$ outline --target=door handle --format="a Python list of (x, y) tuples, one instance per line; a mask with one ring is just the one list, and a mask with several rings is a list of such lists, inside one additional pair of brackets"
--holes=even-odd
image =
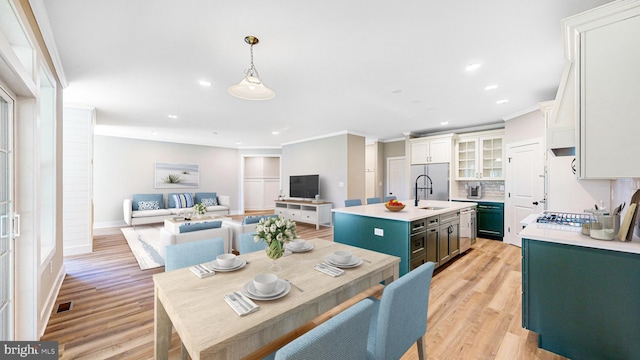
[(536, 205), (540, 204), (537, 202), (539, 201), (535, 201), (531, 204)]

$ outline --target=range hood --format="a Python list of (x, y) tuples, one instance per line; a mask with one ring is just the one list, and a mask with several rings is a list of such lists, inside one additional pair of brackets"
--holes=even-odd
[(546, 139), (547, 149), (552, 151), (557, 156), (575, 156), (576, 136), (576, 89), (575, 91), (576, 78), (574, 65), (571, 61), (567, 61), (564, 67), (560, 84), (554, 101), (547, 120)]

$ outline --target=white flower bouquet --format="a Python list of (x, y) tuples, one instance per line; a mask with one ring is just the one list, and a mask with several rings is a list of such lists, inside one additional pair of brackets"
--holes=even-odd
[(279, 259), (284, 253), (284, 244), (296, 238), (297, 238), (296, 225), (294, 221), (279, 217), (273, 218), (264, 218), (260, 220), (256, 227), (256, 234), (254, 237), (254, 241), (260, 241), (260, 239), (264, 239), (268, 243), (267, 254), (271, 259)]
[(201, 203), (198, 203), (194, 205), (193, 210), (195, 214), (200, 215), (204, 215), (206, 212), (206, 207), (205, 205)]

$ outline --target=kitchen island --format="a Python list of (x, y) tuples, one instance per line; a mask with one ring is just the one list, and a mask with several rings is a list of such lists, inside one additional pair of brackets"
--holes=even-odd
[(520, 232), (522, 239), (522, 315), (523, 327), (537, 333), (539, 347), (572, 359), (635, 359), (640, 353), (640, 320), (640, 241), (626, 242), (597, 240), (584, 235), (579, 231), (568, 231), (545, 224), (532, 223)]
[(430, 261), (434, 262), (437, 267), (445, 263), (460, 253), (459, 222), (460, 210), (475, 206), (475, 203), (467, 203), (444, 201), (420, 200), (418, 206), (414, 206), (414, 200), (404, 200), (405, 208), (400, 212), (390, 212), (383, 203), (333, 209), (334, 241), (396, 256), (401, 258), (399, 271), (401, 276), (424, 263)]

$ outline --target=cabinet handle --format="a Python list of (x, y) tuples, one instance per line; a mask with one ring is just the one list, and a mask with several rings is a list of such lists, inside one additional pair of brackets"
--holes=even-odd
[(424, 247), (417, 249), (413, 251), (412, 250), (412, 254), (414, 254), (423, 250), (424, 250)]

